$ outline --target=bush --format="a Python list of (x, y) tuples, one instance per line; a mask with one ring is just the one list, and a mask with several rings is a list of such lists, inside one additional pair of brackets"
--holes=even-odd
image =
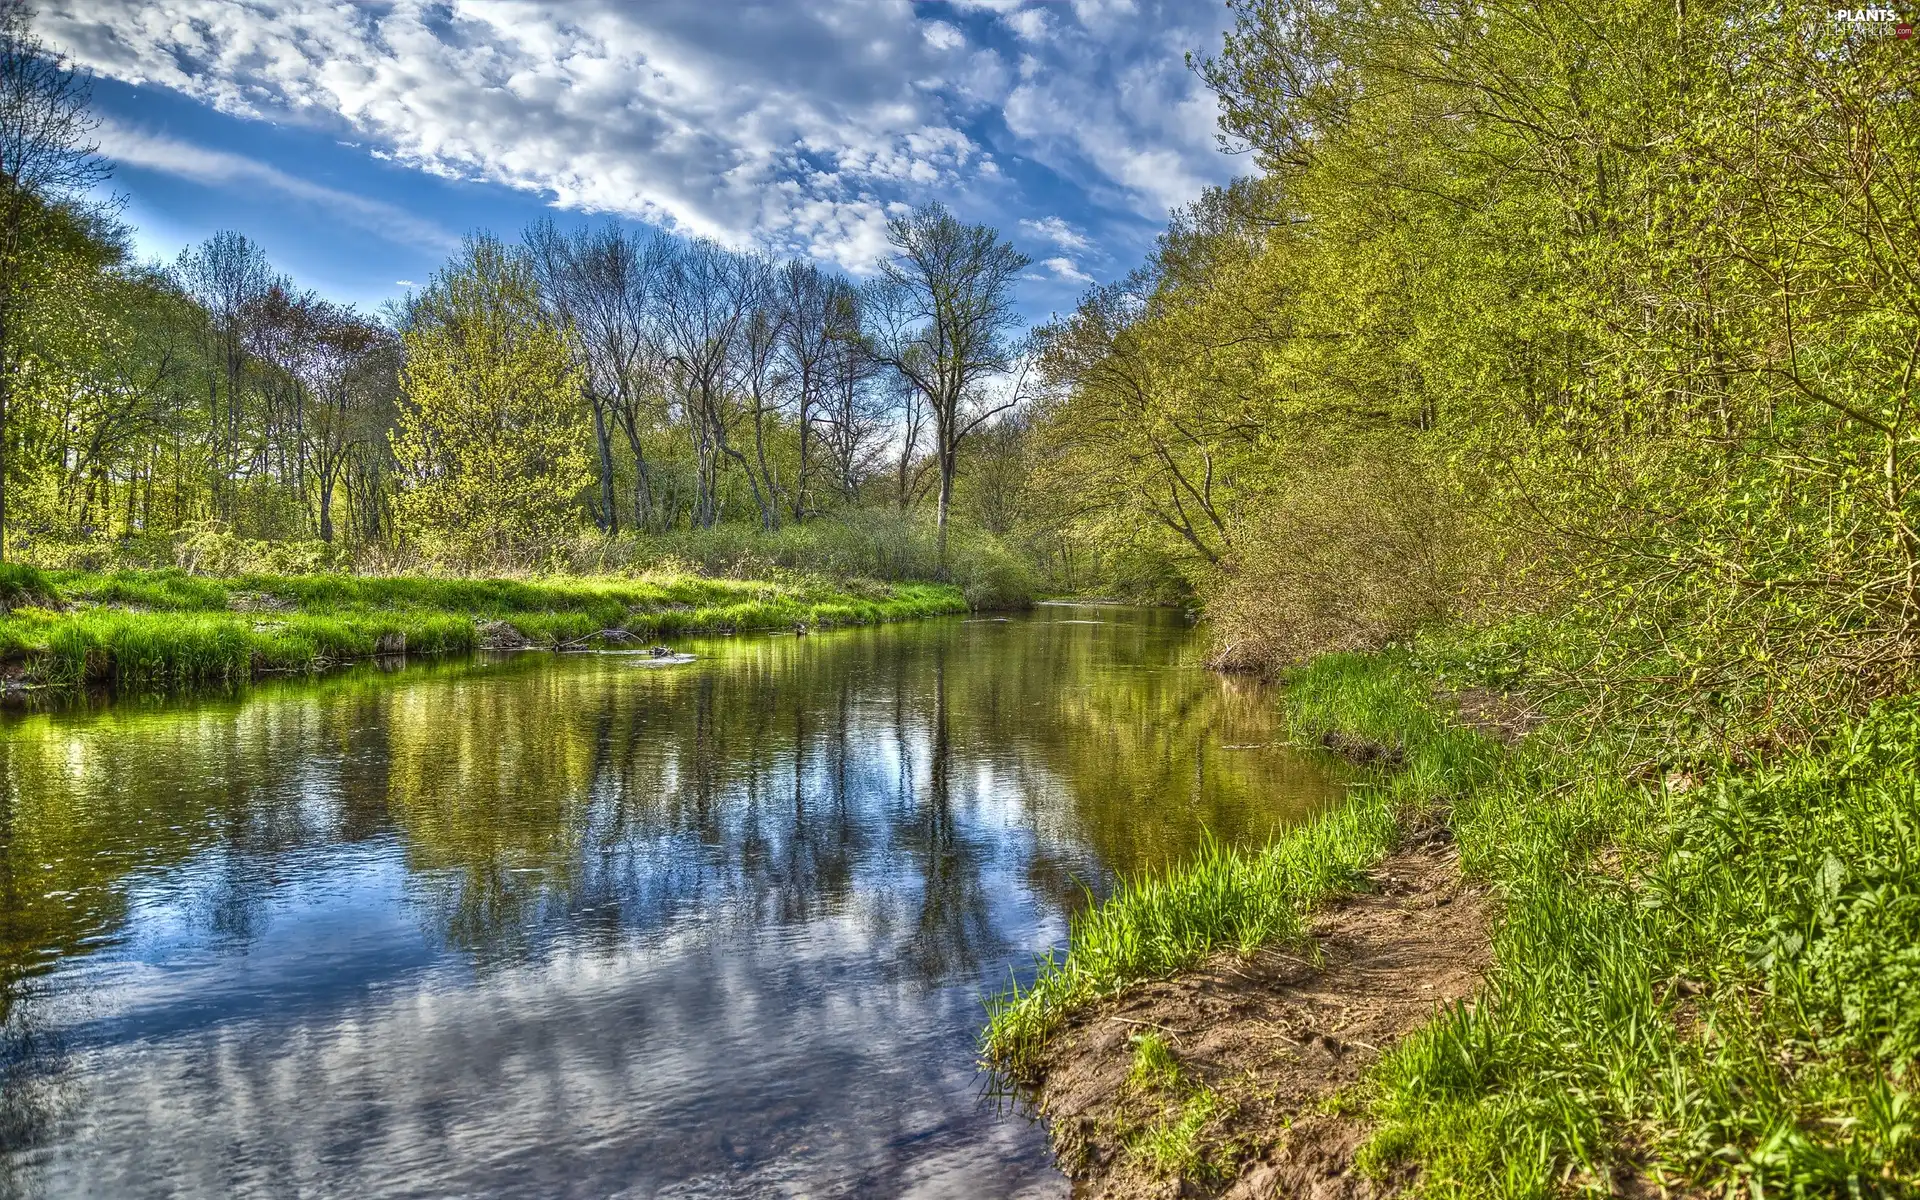
[(341, 561), (344, 553), (333, 545), (315, 540), (260, 540), (241, 538), (220, 521), (207, 521), (185, 528), (173, 548), (174, 564), (190, 573), (228, 576), (242, 574), (301, 575), (334, 569)]
[[(563, 547), (556, 557), (567, 572), (581, 574), (660, 572), (697, 574), (730, 579), (766, 580), (792, 573), (829, 579), (845, 585), (864, 580), (895, 582), (938, 579), (942, 575), (936, 531), (931, 522), (911, 513), (857, 510), (765, 532), (749, 524), (724, 524), (708, 530), (676, 530), (665, 533), (606, 535), (585, 531)], [(993, 535), (956, 527), (949, 534), (948, 573), (974, 608), (1011, 608), (1029, 605), (1039, 586), (1026, 560)]]
[(1236, 553), (1204, 581), (1202, 592), (1212, 629), (1214, 666), (1271, 673), (1320, 653), (1377, 650), (1455, 612), (1467, 576), (1461, 508), (1443, 494), (1432, 474), (1411, 458), (1382, 451), (1358, 453), (1345, 461), (1303, 471), (1285, 483), (1238, 540)]

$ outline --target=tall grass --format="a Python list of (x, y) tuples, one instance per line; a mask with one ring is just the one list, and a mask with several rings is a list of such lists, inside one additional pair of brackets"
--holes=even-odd
[(965, 611), (967, 604), (957, 587), (927, 584), (838, 586), (819, 580), (756, 582), (667, 575), (627, 579), (470, 579), (466, 578), (250, 575), (215, 581), (166, 568), (158, 571), (55, 571), (33, 574), (34, 600), (0, 615), (0, 657), (22, 663), (33, 682), (60, 689), (100, 683), (127, 689), (166, 689), (238, 683), (264, 673), (310, 670), (388, 652), (431, 653), (472, 650), (483, 642), (483, 626), (497, 625), (525, 643), (556, 648), (615, 632), (646, 639), (689, 633), (860, 624)]

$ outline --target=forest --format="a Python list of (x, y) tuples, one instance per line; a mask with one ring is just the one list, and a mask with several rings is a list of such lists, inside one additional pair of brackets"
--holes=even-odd
[[(0, 42), (13, 117), (0, 158), (8, 198), (0, 257), (0, 554), (44, 567), (178, 564), (272, 569), (588, 570), (650, 557), (648, 539), (721, 529), (766, 534), (818, 520), (876, 519), (849, 544), (899, 541), (858, 566), (892, 576), (908, 571), (883, 557), (929, 542), (910, 570), (946, 577), (950, 525), (1005, 560), (996, 539), (1016, 533), (1001, 487), (963, 483), (963, 450), (983, 479), (1014, 454), (1027, 353), (1012, 300), (1026, 258), (990, 227), (963, 224), (934, 201), (890, 223), (891, 252), (860, 286), (816, 264), (606, 223), (562, 228), (547, 219), (511, 237), (476, 231), (426, 286), (372, 314), (326, 300), (277, 270), (245, 232), (221, 231), (166, 262), (136, 262), (114, 201), (100, 199), (112, 167), (93, 150), (88, 81), (57, 62), (31, 32), (29, 9), (11, 5)], [(689, 546), (739, 545), (722, 535)]]

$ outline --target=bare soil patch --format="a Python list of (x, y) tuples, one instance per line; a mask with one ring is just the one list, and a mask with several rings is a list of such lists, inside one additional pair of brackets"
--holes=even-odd
[[(1435, 829), (1370, 872), (1369, 888), (1320, 909), (1312, 930), (1314, 947), (1297, 955), (1269, 949), (1248, 960), (1226, 957), (1175, 978), (1143, 985), (1086, 1017), (1055, 1039), (1045, 1061), (1037, 1108), (1048, 1121), (1057, 1155), (1082, 1200), (1203, 1196), (1356, 1200), (1395, 1190), (1396, 1180), (1380, 1185), (1354, 1171), (1353, 1159), (1366, 1127), (1329, 1103), (1400, 1037), (1445, 1004), (1473, 996), (1488, 964), (1488, 898), (1460, 880), (1456, 851), (1444, 830)], [(1147, 1149), (1155, 1134), (1203, 1111), (1192, 1162), (1172, 1170)], [(1164, 1038), (1179, 1066), (1173, 1079), (1130, 1079), (1138, 1036), (1148, 1033)]]

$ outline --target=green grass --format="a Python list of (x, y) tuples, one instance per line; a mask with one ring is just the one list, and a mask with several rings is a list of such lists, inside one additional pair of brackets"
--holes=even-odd
[(620, 579), (553, 578), (534, 580), (326, 575), (206, 578), (171, 570), (102, 572), (62, 571), (0, 576), (0, 594), (21, 597), (0, 616), (0, 658), (23, 664), (29, 681), (57, 690), (101, 683), (120, 689), (155, 690), (236, 684), (266, 673), (313, 670), (402, 648), (414, 654), (473, 650), (482, 643), (482, 626), (498, 621), (534, 646), (556, 647), (582, 643), (614, 629), (645, 640), (697, 633), (861, 624), (966, 611), (966, 602), (956, 587), (930, 584), (834, 584), (812, 579), (752, 582), (679, 575)]
[(1626, 777), (1627, 758), (1603, 739), (1575, 754), (1523, 753), (1455, 810), (1466, 869), (1490, 881), (1505, 901), (1487, 994), (1410, 1037), (1381, 1063), (1372, 1083), (1372, 1165), (1417, 1164), (1424, 1195), (1526, 1197), (1608, 1193), (1615, 1172), (1635, 1169), (1669, 1182), (1759, 1196), (1911, 1195), (1920, 1185), (1920, 1130), (1914, 1094), (1920, 1062), (1920, 705), (1911, 700), (1869, 713), (1820, 746), (1800, 749), (1758, 769), (1720, 764), (1695, 785)]
[(1221, 1104), (1217, 1093), (1201, 1086), (1185, 1097), (1164, 1117), (1133, 1133), (1125, 1142), (1127, 1154), (1153, 1174), (1170, 1179), (1189, 1179), (1211, 1182), (1220, 1178), (1229, 1159), (1217, 1153), (1211, 1139), (1206, 1136), (1208, 1125), (1220, 1110)]
[[(996, 999), (984, 1044), (989, 1062), (1015, 1076), (1031, 1073), (1047, 1040), (1078, 1007), (1221, 950), (1298, 939), (1305, 912), (1387, 851), (1408, 822), (1443, 813), (1460, 844), (1463, 868), (1498, 897), (1493, 969), (1483, 994), (1403, 1039), (1348, 1101), (1374, 1124), (1361, 1166), (1380, 1173), (1412, 1168), (1417, 1196), (1531, 1198), (1611, 1194), (1616, 1176), (1636, 1172), (1671, 1187), (1752, 1197), (1889, 1196), (1920, 1193), (1920, 696), (1889, 704), (1842, 724), (1835, 735), (1755, 767), (1675, 752), (1687, 766), (1648, 766), (1645, 739), (1593, 727), (1552, 728), (1507, 751), (1452, 723), (1430, 685), (1524, 679), (1519, 644), (1465, 637), (1421, 654), (1341, 655), (1318, 660), (1293, 676), (1284, 702), (1300, 730), (1336, 729), (1399, 748), (1406, 766), (1265, 848), (1233, 853), (1215, 847), (1176, 871), (1132, 882), (1075, 922), (1067, 954), (1047, 959), (1033, 985)], [(1156, 1162), (1208, 1162), (1203, 1120), (1186, 1137), (1177, 1119), (1156, 1134)]]
[(1133, 1087), (1145, 1089), (1162, 1089), (1172, 1087), (1180, 1078), (1179, 1064), (1165, 1035), (1148, 1029), (1129, 1038), (1134, 1050), (1128, 1080)]

